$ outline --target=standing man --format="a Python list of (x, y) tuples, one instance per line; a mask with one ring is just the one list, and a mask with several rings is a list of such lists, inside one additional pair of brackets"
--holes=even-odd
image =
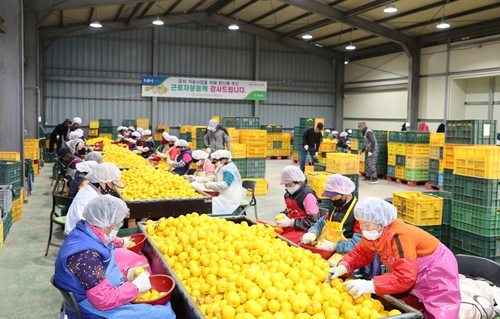
[(70, 129), (69, 127), (72, 122), (68, 117), (64, 122), (57, 125), (52, 132), (50, 136), (49, 151), (49, 152), (53, 152), (54, 148), (54, 144), (56, 144), (56, 150), (59, 150), (62, 146), (64, 141), (65, 142), (66, 140)]
[(307, 129), (302, 136), (302, 144), (300, 160), (300, 169), (303, 173), (305, 170), (305, 163), (307, 154), (309, 153), (314, 162), (317, 163), (317, 157), (322, 137), (322, 133), (321, 132), (324, 126), (320, 121), (316, 126), (317, 127), (312, 127)]
[(362, 131), (364, 138), (365, 146), (360, 152), (362, 155), (366, 150), (367, 156), (365, 163), (366, 172), (366, 176), (364, 180), (372, 184), (378, 183), (376, 168), (377, 159), (379, 151), (379, 148), (374, 134), (372, 130), (367, 127), (365, 122), (358, 122), (358, 129)]
[(228, 133), (226, 129), (218, 124), (217, 121), (213, 119), (209, 121), (206, 133), (204, 136), (204, 143), (206, 148), (206, 152), (209, 153), (214, 152), (220, 150), (224, 150), (224, 145), (230, 153), (231, 149), (230, 144), (230, 138)]

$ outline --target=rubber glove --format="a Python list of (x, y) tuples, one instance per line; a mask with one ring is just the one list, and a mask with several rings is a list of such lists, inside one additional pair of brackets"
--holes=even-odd
[(136, 149), (140, 152), (144, 152), (144, 148), (140, 146), (137, 146)]
[(318, 152), (315, 152), (315, 155), (313, 156), (318, 157)]
[(166, 161), (169, 165), (173, 165), (175, 163), (172, 159), (168, 158), (167, 157)]
[(142, 270), (144, 273), (146, 269), (150, 267), (149, 266), (147, 263), (146, 265), (144, 265), (136, 267), (132, 267), (127, 270), (127, 279), (128, 281), (132, 281), (136, 279), (138, 276), (137, 277), (134, 273), (137, 269), (142, 268)]
[(312, 233), (305, 233), (302, 237), (302, 242), (306, 244), (310, 244), (314, 242), (317, 238), (316, 234)]
[(309, 148), (309, 146), (308, 145), (304, 145), (304, 148), (307, 152)]
[(321, 245), (317, 245), (316, 248), (328, 251), (335, 251), (336, 243), (337, 242), (332, 242), (325, 239), (323, 239)]
[(56, 137), (57, 141), (60, 137), (58, 134)]
[(212, 189), (213, 187), (213, 182), (206, 182), (204, 185), (206, 189)]
[(123, 248), (127, 248), (131, 245), (133, 241), (132, 242), (131, 237), (125, 237), (121, 238), (123, 239)]
[(368, 157), (371, 157), (372, 156), (372, 152), (368, 152)]
[(290, 227), (294, 225), (294, 219), (291, 219), (286, 216), (285, 215), (284, 219), (277, 221), (276, 222), (278, 226), (283, 227)]
[(330, 283), (331, 279), (334, 279), (339, 277), (347, 273), (348, 272), (346, 267), (344, 265), (340, 264), (339, 266), (335, 266), (330, 268), (329, 273), (327, 276), (326, 281), (328, 283)]
[(206, 148), (206, 152), (209, 154), (213, 151), (209, 148)]
[(358, 299), (361, 295), (366, 294), (370, 294), (375, 293), (375, 287), (373, 281), (374, 280), (355, 279), (357, 280), (350, 280), (346, 282), (344, 282), (344, 285), (347, 291), (354, 299)]
[(139, 293), (142, 293), (147, 291), (151, 289), (151, 285), (149, 277), (149, 275), (147, 272), (143, 272), (145, 273), (142, 273), (135, 279), (131, 282), (138, 288)]

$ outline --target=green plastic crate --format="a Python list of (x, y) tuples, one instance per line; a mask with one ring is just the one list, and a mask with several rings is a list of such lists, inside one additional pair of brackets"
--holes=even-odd
[(497, 120), (449, 120), (447, 124), (445, 135), (445, 142), (453, 144), (469, 144), (492, 145), (496, 144), (496, 130)]
[(236, 117), (235, 120), (235, 127), (238, 129), (260, 129), (260, 118), (258, 117)]
[(136, 119), (124, 119), (122, 123), (124, 124), (122, 125), (128, 127), (130, 126), (134, 126), (135, 128), (136, 124)]
[(405, 168), (405, 180), (410, 181), (427, 181), (428, 177), (428, 169), (413, 169)]
[(440, 160), (436, 159), (429, 159), (429, 170), (436, 171), (434, 172), (439, 172), (440, 162)]
[(314, 163), (314, 171), (326, 171), (326, 164), (318, 163)]
[(428, 183), (432, 185), (438, 185), (439, 183), (439, 172), (434, 170), (429, 169), (428, 174)]
[(277, 149), (281, 149), (282, 147), (282, 141), (273, 141), (273, 148)]
[(405, 166), (405, 157), (406, 159), (405, 155), (396, 155), (396, 166)]
[(442, 227), (441, 242), (449, 248), (451, 248), (451, 237), (452, 229), (451, 225), (447, 225), (443, 224)]
[(140, 233), (138, 227), (134, 227), (130, 228), (122, 228), (118, 230), (117, 236), (120, 237), (125, 237), (130, 236), (134, 234)]
[(6, 239), (6, 238), (10, 231), (12, 224), (12, 208), (4, 215), (3, 222), (3, 238), (4, 244)]
[(181, 133), (179, 134), (179, 138), (182, 139), (186, 140), (188, 142), (192, 142), (192, 133), (190, 132), (186, 132), (188, 133)]
[(220, 120), (220, 125), (227, 128), (229, 127), (236, 128), (236, 117), (221, 117)]
[(484, 179), (453, 174), (453, 199), (458, 201), (486, 207), (500, 207), (500, 179)]
[(443, 177), (443, 191), (452, 192), (453, 188), (453, 179), (454, 175), (453, 173), (453, 169), (449, 169), (445, 168), (444, 170)]
[(415, 226), (429, 233), (438, 239), (441, 239), (442, 233), (442, 225), (438, 225), (422, 226)]
[(239, 172), (242, 177), (245, 175), (246, 170), (246, 166), (247, 160), (246, 158), (238, 159), (234, 158), (236, 159), (231, 159), (231, 160), (237, 167)]
[(363, 132), (361, 130), (357, 129), (352, 129), (352, 138), (355, 139), (363, 140)]
[(11, 184), (15, 182), (21, 181), (22, 162), (20, 161), (14, 161), (0, 160), (0, 185), (6, 185)]
[(451, 226), (458, 229), (474, 233), (483, 236), (500, 236), (500, 207), (484, 207), (466, 203), (454, 200), (452, 205)]
[(314, 126), (315, 122), (315, 119), (313, 118), (300, 118), (300, 126), (303, 127), (307, 127)]
[(452, 250), (455, 254), (457, 248), (460, 251), (465, 251), (466, 254), (470, 254), (490, 259), (499, 262), (500, 260), (500, 236), (495, 236), (489, 237), (478, 235), (474, 233), (465, 231), (459, 229), (453, 228), (451, 235), (451, 242)]
[(378, 143), (386, 143), (388, 139), (388, 131), (384, 130), (373, 130), (373, 132)]
[(449, 225), (451, 224), (452, 206), (453, 199), (453, 195), (451, 192), (443, 191), (425, 191), (421, 194), (443, 198), (443, 209), (442, 220), (442, 224)]
[(245, 174), (241, 176), (243, 177), (248, 178), (265, 178), (266, 164), (266, 158), (247, 158), (246, 161)]
[(104, 127), (112, 127), (112, 119), (99, 119), (99, 129), (103, 128)]
[(113, 132), (113, 127), (99, 127), (99, 133), (113, 133), (114, 131)]
[(407, 135), (406, 136), (405, 131), (390, 131), (389, 134), (389, 142), (398, 143), (406, 143), (406, 139)]
[(406, 135), (406, 143), (411, 144), (429, 144), (430, 142), (430, 132), (414, 131), (405, 131)]

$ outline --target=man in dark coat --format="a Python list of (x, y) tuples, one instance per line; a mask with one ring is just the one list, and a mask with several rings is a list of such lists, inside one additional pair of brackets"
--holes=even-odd
[(57, 125), (52, 132), (50, 136), (49, 152), (53, 152), (54, 148), (55, 143), (58, 151), (61, 148), (63, 143), (67, 138), (68, 133), (70, 129), (70, 124), (73, 122), (68, 118), (64, 120), (64, 122)]

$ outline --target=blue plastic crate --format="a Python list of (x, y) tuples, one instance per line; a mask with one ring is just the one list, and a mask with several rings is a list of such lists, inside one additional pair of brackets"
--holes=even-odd
[(443, 186), (444, 181), (444, 177), (443, 173), (439, 172), (438, 175), (438, 186)]
[(393, 165), (387, 165), (387, 175), (393, 177), (395, 177), (395, 166)]

